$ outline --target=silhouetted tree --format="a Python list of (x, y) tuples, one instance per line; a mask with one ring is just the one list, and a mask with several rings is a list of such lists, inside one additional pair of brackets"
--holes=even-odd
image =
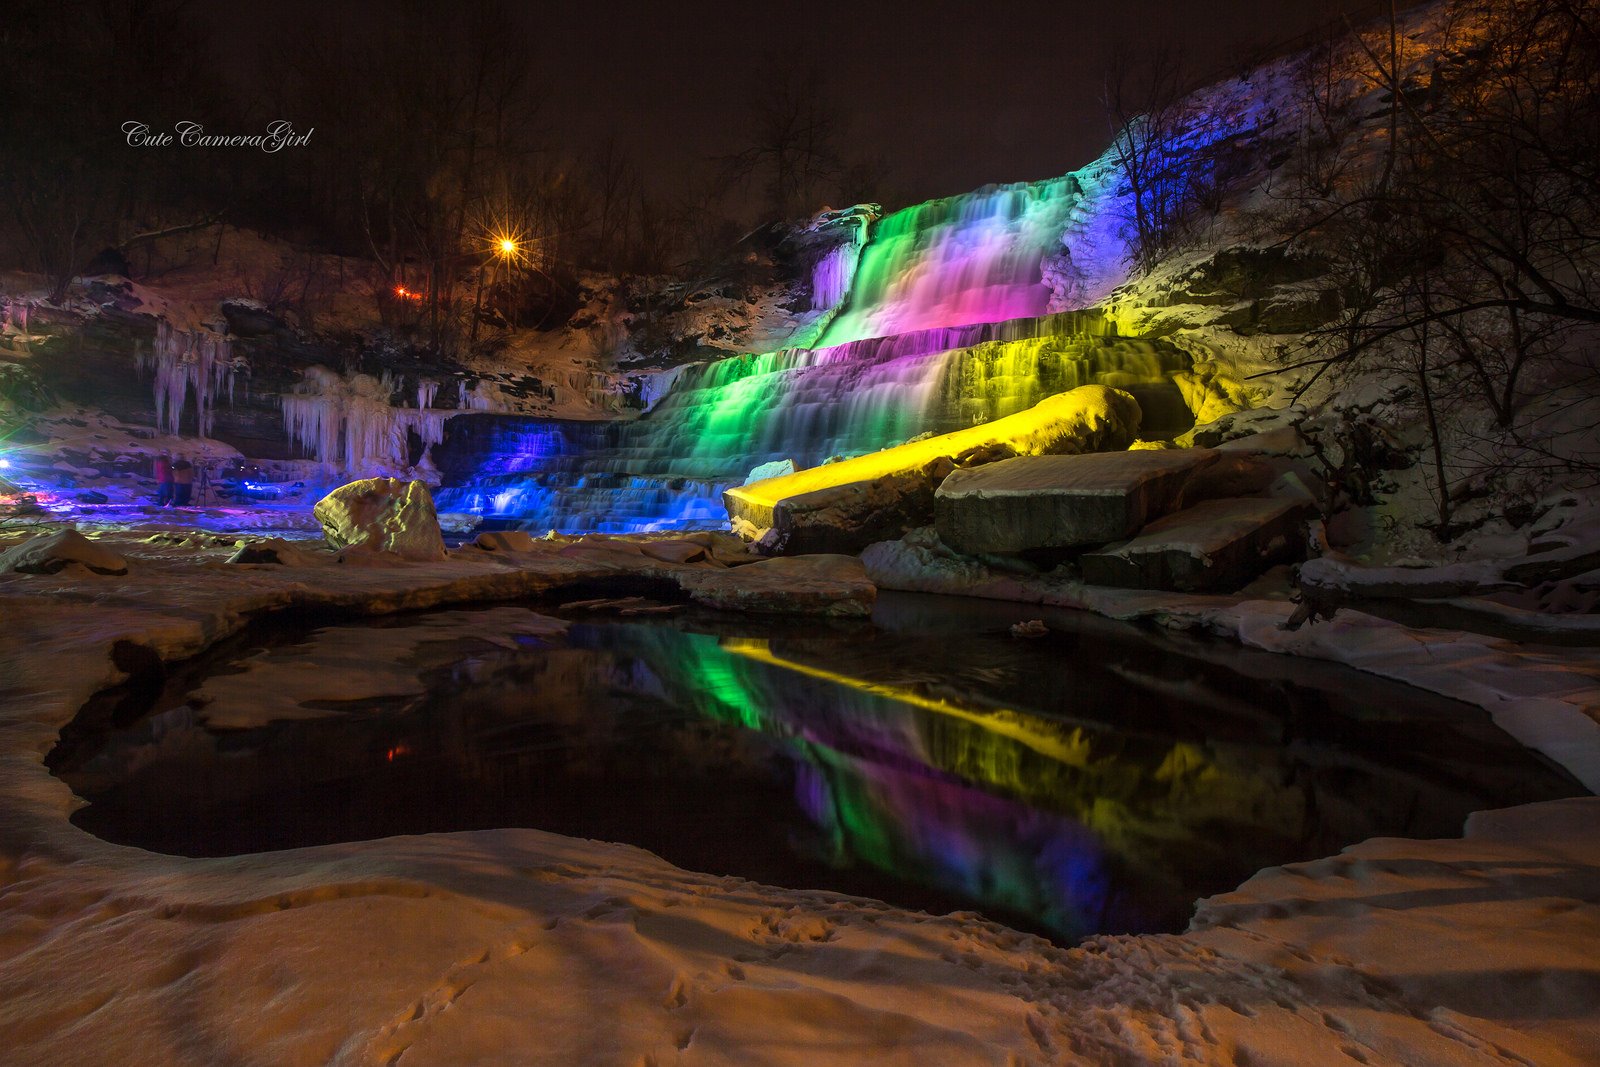
[(836, 139), (841, 125), (835, 111), (825, 95), (820, 74), (814, 67), (802, 67), (786, 60), (773, 63), (750, 100), (745, 131), (748, 146), (724, 160), (725, 170), (730, 182), (758, 181), (770, 216), (779, 221), (816, 208), (829, 193), (840, 172), (841, 161)]
[(1110, 53), (1103, 72), (1102, 106), (1111, 130), (1110, 156), (1126, 188), (1125, 235), (1135, 267), (1146, 272), (1189, 237), (1197, 220), (1217, 209), (1220, 190), (1211, 149), (1217, 124), (1191, 95), (1196, 79), (1175, 44), (1152, 44), (1138, 48), (1121, 44)]

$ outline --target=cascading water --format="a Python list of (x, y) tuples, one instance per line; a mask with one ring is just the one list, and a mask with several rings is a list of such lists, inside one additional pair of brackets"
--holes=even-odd
[(1080, 195), (1078, 180), (1071, 175), (1051, 181), (990, 186), (970, 194), (925, 202), (890, 215), (877, 223), (856, 267), (848, 302), (817, 342), (821, 346), (932, 329), (1039, 316), (1045, 312), (1052, 291), (1042, 282), (1042, 260), (1061, 251), (1061, 238)]
[(1169, 344), (1116, 338), (1099, 312), (1046, 313), (1052, 291), (1043, 278), (1043, 261), (1060, 252), (1063, 233), (1080, 194), (1075, 177), (992, 188), (911, 207), (879, 221), (863, 248), (851, 244), (824, 256), (813, 268), (814, 303), (848, 283), (848, 295), (814, 347), (746, 355), (681, 370), (647, 416), (597, 432), (561, 431), (565, 444), (526, 464), (509, 464), (493, 450), (465, 481), (439, 491), (439, 507), (536, 529), (618, 532), (718, 525), (726, 520), (719, 494), (761, 463), (788, 458), (801, 467), (893, 446), (919, 434), (954, 430), (1023, 410), (1051, 394), (1091, 382), (1126, 387), (1160, 383), (1189, 360)]

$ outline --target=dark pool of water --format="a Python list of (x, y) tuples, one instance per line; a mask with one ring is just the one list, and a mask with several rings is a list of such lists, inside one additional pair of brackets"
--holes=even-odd
[[(418, 667), (425, 694), (330, 704), (332, 717), (223, 731), (209, 729), (187, 695), (205, 679), (268, 644), (294, 649), (311, 631), (255, 631), (156, 684), (102, 694), (66, 730), (48, 762), (89, 803), (72, 817), (83, 828), (111, 840), (182, 855), (227, 855), (408, 833), (515, 826), (641, 845), (684, 867), (793, 887), (835, 889), (941, 912), (965, 907), (1066, 941), (1093, 932), (1181, 929), (1198, 897), (1230, 888), (1263, 866), (1324, 855), (1372, 835), (1455, 836), (1469, 811), (1582, 793), (1577, 783), (1512, 741), (1475, 709), (1325, 665), (1164, 638), (1074, 613), (948, 598), (886, 594), (871, 622), (766, 621), (701, 612), (650, 620), (579, 618), (564, 637), (469, 645)], [(1008, 625), (1035, 617), (1051, 623), (1047, 637), (1013, 638)], [(406, 617), (350, 627), (416, 626)]]

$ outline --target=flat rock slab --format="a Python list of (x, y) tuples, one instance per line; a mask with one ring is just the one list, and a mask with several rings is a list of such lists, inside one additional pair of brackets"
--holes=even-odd
[(1304, 548), (1304, 524), (1313, 506), (1303, 499), (1231, 498), (1205, 501), (1151, 522), (1132, 540), (1081, 556), (1083, 580), (1089, 584), (1125, 588), (1192, 592), (1235, 589), (1248, 583), (1270, 566), (1299, 558)]
[(870, 614), (877, 592), (858, 557), (839, 555), (808, 555), (772, 558), (730, 570), (687, 570), (676, 577), (679, 585), (694, 601), (715, 608), (767, 614), (797, 614), (864, 617)]
[(1039, 548), (1069, 548), (1104, 544), (1129, 537), (1152, 519), (1176, 507), (1190, 478), (1219, 461), (1213, 449), (1176, 449), (1019, 457), (953, 473), (941, 484), (935, 499), (935, 525), (944, 544), (966, 554), (1010, 553)]

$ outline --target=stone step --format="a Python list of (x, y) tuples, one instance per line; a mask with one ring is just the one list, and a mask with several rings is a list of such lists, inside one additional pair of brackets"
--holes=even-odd
[(1305, 544), (1305, 523), (1315, 509), (1307, 498), (1214, 498), (1154, 520), (1130, 540), (1080, 556), (1083, 578), (1088, 584), (1126, 588), (1192, 592), (1238, 589), (1273, 565), (1301, 559)]
[(1071, 548), (1098, 545), (1127, 538), (1151, 520), (1179, 506), (1186, 486), (1201, 472), (1219, 463), (1220, 454), (1215, 449), (1175, 449), (1108, 452), (1085, 455), (1024, 456), (953, 472), (941, 485), (935, 499), (935, 523), (942, 541), (955, 550), (970, 554), (1011, 553), (1040, 548)]

